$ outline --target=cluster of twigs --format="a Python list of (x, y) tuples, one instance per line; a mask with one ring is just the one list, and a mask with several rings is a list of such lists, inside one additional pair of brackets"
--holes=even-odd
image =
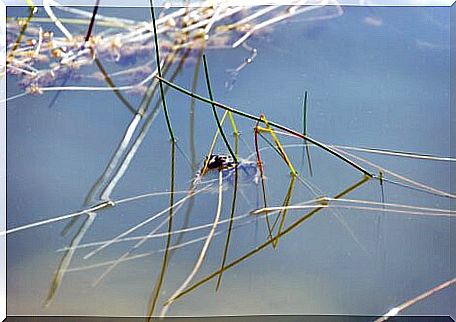
[[(120, 86), (115, 90), (145, 91), (154, 74), (150, 58), (154, 51), (154, 29), (150, 21), (139, 22), (131, 20), (114, 18), (97, 15), (97, 26), (107, 28), (102, 32), (93, 35), (92, 27), (88, 28), (86, 35), (73, 35), (65, 25), (93, 24), (89, 12), (73, 8), (56, 6), (55, 9), (73, 14), (78, 18), (66, 19), (58, 19), (51, 5), (55, 1), (50, 0), (42, 2), (48, 17), (32, 17), (38, 8), (33, 7), (28, 17), (8, 20), (8, 52), (6, 72), (19, 76), (19, 84), (27, 93), (40, 94), (47, 91), (76, 90), (112, 90), (111, 78), (136, 82)], [(234, 77), (257, 56), (256, 49), (250, 47), (247, 42), (254, 34), (270, 29), (275, 25), (294, 17), (304, 15), (306, 21), (329, 19), (340, 15), (342, 11), (336, 2), (322, 0), (320, 5), (307, 5), (307, 0), (294, 1), (285, 6), (245, 7), (220, 4), (215, 6), (209, 2), (201, 6), (184, 8), (170, 12), (168, 7), (164, 7), (156, 21), (157, 34), (160, 39), (160, 49), (163, 55), (169, 56), (168, 60), (181, 61), (197, 56), (202, 45), (205, 49), (225, 49), (241, 47), (247, 50), (249, 55), (243, 63), (230, 70)], [(101, 67), (101, 73), (87, 74), (87, 66), (96, 65), (100, 67), (100, 60), (126, 66), (141, 62), (147, 63), (149, 68), (125, 68), (119, 73), (107, 77)], [(88, 86), (64, 86), (68, 80), (80, 78), (93, 78), (107, 81), (110, 87)], [(60, 31), (63, 36), (44, 30), (39, 23), (53, 23)], [(323, 14), (309, 15), (315, 11), (317, 12), (323, 8), (331, 8)], [(326, 3), (334, 6), (325, 7)]]
[[(150, 253), (132, 255), (133, 251), (152, 238), (166, 237), (166, 241), (160, 270), (154, 283), (147, 310), (148, 320), (157, 314), (157, 308), (169, 265), (175, 250), (191, 243), (202, 242), (201, 250), (189, 274), (178, 288), (164, 302), (159, 315), (164, 317), (171, 305), (200, 286), (215, 278), (217, 291), (221, 286), (223, 273), (248, 259), (269, 246), (277, 248), (279, 240), (325, 209), (345, 208), (413, 215), (455, 217), (455, 211), (364, 200), (348, 199), (347, 195), (373, 179), (383, 186), (384, 182), (454, 200), (456, 196), (391, 171), (349, 152), (357, 148), (336, 146), (321, 142), (308, 134), (307, 123), (308, 95), (306, 91), (303, 100), (303, 131), (291, 129), (262, 115), (256, 116), (216, 101), (212, 91), (208, 63), (204, 54), (205, 49), (245, 46), (252, 55), (235, 70), (235, 74), (250, 63), (257, 53), (245, 43), (253, 34), (297, 15), (312, 12), (321, 6), (305, 6), (306, 1), (297, 1), (288, 6), (270, 6), (255, 8), (245, 8), (222, 5), (179, 9), (168, 13), (166, 7), (157, 19), (152, 1), (150, 7), (151, 21), (142, 23), (98, 15), (98, 1), (92, 13), (72, 8), (58, 7), (81, 18), (73, 19), (58, 19), (51, 8), (52, 1), (44, 1), (47, 18), (34, 18), (35, 8), (31, 7), (29, 16), (24, 20), (9, 21), (8, 29), (17, 36), (9, 45), (6, 72), (19, 76), (27, 94), (67, 90), (110, 90), (131, 113), (131, 120), (107, 166), (85, 197), (81, 211), (56, 217), (8, 230), (4, 235), (62, 220), (71, 219), (61, 234), (66, 235), (74, 225), (78, 224), (74, 234), (55, 272), (44, 305), (48, 306), (56, 295), (66, 272), (108, 266), (95, 283), (99, 282), (120, 263), (150, 255)], [(169, 193), (169, 207), (109, 240), (86, 244), (81, 243), (98, 215), (120, 204), (157, 195), (153, 193), (116, 200), (111, 199), (112, 193), (127, 170), (161, 109), (164, 113), (170, 141), (170, 174)], [(318, 148), (352, 168), (361, 176), (358, 180), (332, 197), (325, 196), (302, 177), (287, 151), (294, 146), (281, 144), (284, 136), (300, 140), (298, 146), (303, 148), (303, 158), (307, 159), (309, 176), (313, 174), (310, 149)], [(191, 98), (191, 167), (196, 176), (182, 198), (176, 201), (175, 172), (176, 152), (181, 150), (174, 134), (170, 108), (165, 97), (170, 88)], [(260, 216), (264, 216), (268, 232), (264, 241), (237, 258), (229, 260), (231, 234), (237, 220)], [(290, 181), (281, 205), (271, 207), (267, 200), (266, 173), (261, 156), (264, 149), (273, 149), (290, 171)], [(198, 172), (194, 140), (195, 101), (203, 102), (212, 110), (217, 130), (202, 167)], [(237, 215), (236, 206), (238, 181), (244, 170), (252, 165), (255, 170), (254, 182), (261, 185), (263, 206), (247, 214)], [(118, 259), (85, 267), (71, 268), (72, 257), (79, 248), (95, 247), (83, 258), (88, 259), (114, 243), (136, 240), (135, 245)], [(151, 70), (139, 83), (117, 86), (112, 75), (107, 72), (102, 61), (126, 64), (142, 59), (148, 60)], [(212, 223), (197, 227), (188, 227), (188, 219), (191, 213), (195, 196), (215, 189), (217, 193), (217, 209)], [(213, 238), (225, 232), (217, 229), (223, 224), (229, 224), (219, 269), (195, 282), (194, 280), (203, 264)], [(249, 119), (254, 125), (255, 152), (245, 160), (238, 156), (239, 134), (235, 118)], [(97, 66), (107, 87), (65, 86), (66, 81), (84, 67), (93, 64)], [(216, 168), (218, 178), (201, 186), (205, 175), (212, 170), (209, 161), (219, 136), (230, 155), (230, 167), (222, 164)], [(173, 82), (188, 60), (196, 56), (194, 77), (191, 91)], [(450, 162), (455, 159), (396, 151), (364, 149), (364, 152)], [(233, 189), (230, 217), (226, 219), (221, 218), (224, 185), (227, 177), (232, 177)], [(293, 203), (292, 197), (296, 184), (301, 184), (314, 194), (314, 199)], [(138, 107), (132, 106), (122, 92), (139, 86), (143, 87), (143, 97)], [(166, 218), (146, 236), (128, 237), (135, 231), (156, 219), (167, 214)], [(201, 238), (181, 243), (184, 232), (210, 228), (209, 234)], [(395, 314), (438, 290), (454, 284), (454, 279), (395, 309)], [(185, 203), (189, 203), (183, 226), (175, 230), (173, 218)], [(37, 22), (52, 22), (65, 37), (58, 37), (33, 24)], [(74, 36), (63, 24), (87, 24), (86, 36)], [(207, 97), (196, 93), (201, 61), (206, 82)], [(341, 14), (340, 7), (334, 5), (332, 14), (312, 17), (308, 20), (327, 19)], [(297, 210), (308, 210), (287, 225), (287, 213)], [(224, 129), (225, 119), (230, 120), (234, 141), (234, 147)], [(94, 25), (107, 27), (106, 32), (93, 35)], [(160, 98), (151, 109), (150, 104), (158, 91)], [(63, 86), (54, 86), (57, 80), (63, 81)], [(166, 224), (166, 233), (158, 232)], [(267, 144), (262, 148), (260, 138)]]

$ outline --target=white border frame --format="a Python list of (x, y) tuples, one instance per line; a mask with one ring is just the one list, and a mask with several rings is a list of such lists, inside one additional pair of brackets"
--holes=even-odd
[[(340, 0), (334, 1), (326, 0), (328, 5), (359, 6), (446, 6), (451, 7), (456, 1), (456, 0)], [(250, 6), (259, 5), (272, 5), (277, 4), (282, 5), (286, 5), (292, 2), (296, 2), (296, 0), (215, 0), (214, 2), (223, 1), (224, 4), (238, 6), (246, 5)], [(112, 0), (101, 0), (99, 6), (126, 7), (150, 7), (149, 0), (130, 0), (126, 1)], [(96, 0), (58, 0), (53, 3), (65, 6), (93, 6)], [(163, 6), (164, 2), (171, 6), (182, 6), (186, 5), (187, 0), (156, 0), (155, 6)], [(2, 0), (8, 6), (27, 6), (29, 1), (23, 0)], [(322, 0), (301, 0), (302, 3), (308, 5), (322, 5)], [(200, 6), (209, 2), (206, 0), (191, 0), (189, 6)], [(43, 0), (31, 0), (35, 6), (42, 6)]]
[[(0, 78), (0, 232), (6, 232), (6, 75)], [(456, 0), (340, 0), (338, 4), (348, 6), (445, 6), (451, 7), (456, 1)], [(0, 0), (0, 69), (6, 68), (6, 6), (28, 6), (27, 1), (23, 0)], [(6, 320), (6, 234), (0, 234), (0, 321)], [(126, 7), (149, 7), (149, 0), (129, 0), (128, 4), (125, 2), (119, 3), (119, 0), (102, 0), (101, 6)], [(252, 0), (247, 2), (246, 0), (224, 0), (224, 2), (233, 5), (250, 5), (287, 4), (288, 1), (280, 0)], [(76, 6), (93, 6), (95, 0), (60, 0), (59, 5)], [(171, 6), (182, 6), (183, 1), (170, 0)], [(207, 1), (198, 0), (190, 2), (192, 6), (198, 6)], [(315, 1), (309, 0), (305, 4), (321, 4), (321, 1)], [(32, 1), (37, 6), (42, 6), (42, 1)], [(162, 6), (165, 0), (157, 1), (157, 6)]]
[[(0, 231), (6, 231), (6, 73), (5, 76), (0, 78), (0, 158)], [(0, 235), (0, 319), (3, 321), (6, 317), (6, 235)], [(0, 69), (6, 68), (6, 5), (0, 0)]]

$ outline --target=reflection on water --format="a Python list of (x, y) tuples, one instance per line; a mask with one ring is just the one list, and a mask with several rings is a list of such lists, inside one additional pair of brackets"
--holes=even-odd
[[(169, 259), (155, 314), (191, 273), (204, 245), (208, 246), (204, 259), (189, 286), (256, 249), (278, 233), (287, 232), (279, 239), (224, 272), (217, 292), (217, 277), (176, 300), (169, 308), (168, 315), (277, 314), (356, 314), (377, 315), (455, 276), (454, 257), (454, 234), (450, 234), (454, 205), (449, 172), (454, 159), (442, 158), (450, 156), (450, 93), (449, 8), (419, 8), (329, 7), (294, 14), (247, 36), (249, 29), (294, 11), (273, 11), (271, 7), (201, 11), (191, 19), (213, 25), (205, 49), (214, 99), (259, 118), (263, 113), (273, 126), (274, 122), (318, 140), (305, 149), (303, 140), (283, 130), (241, 116), (218, 111), (226, 137), (240, 165), (218, 166), (206, 173), (204, 161), (218, 130), (211, 106), (171, 89), (165, 95), (176, 143), (174, 167), (167, 124), (156, 91), (126, 150), (133, 158), (115, 158), (116, 149), (136, 121), (131, 109), (107, 88), (105, 70), (133, 109), (148, 106), (141, 97), (150, 92), (150, 78), (156, 67), (151, 27), (134, 21), (151, 21), (148, 8), (100, 8), (93, 32), (93, 48), (97, 48), (99, 63), (94, 63), (91, 51), (79, 50), (91, 13), (85, 18), (72, 11), (55, 11), (72, 35), (83, 35), (80, 40), (50, 45), (52, 37), (43, 31), (53, 31), (56, 40), (63, 39), (62, 30), (48, 21), (42, 7), (30, 23), (26, 38), (15, 58), (8, 75), (8, 97), (28, 91), (38, 95), (26, 95), (7, 102), (8, 229), (89, 208), (107, 197), (117, 204), (88, 218), (94, 222), (88, 225), (84, 215), (62, 236), (65, 220), (8, 235), (8, 314), (123, 315), (145, 315), (166, 253)], [(201, 63), (202, 42), (192, 28), (191, 46), (176, 38), (184, 25), (180, 19), (166, 20), (167, 11), (157, 11), (161, 50), (164, 76), (180, 86), (209, 97)], [(456, 314), (452, 305), (456, 297), (454, 286), (406, 310), (407, 314)], [(62, 256), (69, 261), (49, 307), (42, 308)], [(111, 180), (102, 181), (95, 195), (85, 196), (112, 159)], [(168, 234), (171, 172), (174, 168), (174, 186), (172, 233)], [(218, 155), (231, 155), (219, 133), (212, 152)], [(375, 176), (346, 194), (342, 192), (363, 178), (363, 170)], [(13, 44), (21, 29), (11, 22), (7, 41)], [(28, 16), (28, 8), (9, 8), (8, 17)], [(42, 60), (28, 61), (26, 53), (38, 48)], [(92, 90), (54, 91), (55, 87), (80, 86)], [(79, 242), (71, 244), (72, 237), (87, 227)], [(224, 183), (219, 190), (218, 173), (223, 167)], [(308, 211), (315, 214), (293, 227)], [(276, 207), (274, 211), (251, 212), (265, 207)], [(195, 185), (195, 173), (205, 173)], [(137, 151), (133, 141), (142, 134)], [(308, 92), (308, 101), (303, 107), (304, 91)], [(72, 62), (60, 67), (63, 58)]]

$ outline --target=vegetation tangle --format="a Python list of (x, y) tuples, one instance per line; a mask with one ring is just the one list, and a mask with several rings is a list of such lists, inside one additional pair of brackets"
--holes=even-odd
[[(245, 59), (237, 66), (230, 66), (226, 86), (229, 91), (246, 68), (254, 63), (258, 52), (248, 41), (264, 31), (271, 32), (282, 23), (292, 23), (295, 17), (308, 22), (336, 19), (345, 12), (336, 2), (324, 0), (318, 5), (309, 5), (304, 1), (293, 1), (287, 6), (278, 5), (243, 7), (211, 3), (174, 9), (169, 3), (159, 8), (150, 2), (150, 19), (142, 22), (101, 15), (98, 0), (92, 10), (58, 6), (54, 1), (48, 0), (39, 9), (30, 4), (28, 16), (9, 18), (7, 24), (7, 52), (3, 75), (16, 80), (23, 91), (12, 97), (7, 98), (7, 102), (29, 95), (52, 95), (54, 104), (60, 93), (70, 91), (83, 95), (104, 91), (111, 92), (117, 97), (119, 109), (126, 109), (130, 115), (129, 124), (123, 130), (106, 166), (87, 193), (79, 211), (8, 229), (4, 234), (19, 234), (24, 230), (61, 221), (68, 221), (61, 235), (73, 234), (53, 275), (43, 306), (48, 307), (58, 295), (68, 273), (94, 268), (104, 269), (93, 284), (98, 284), (119, 265), (151, 254), (136, 252), (154, 238), (162, 238), (164, 243), (160, 268), (153, 280), (144, 282), (153, 285), (145, 313), (148, 320), (156, 316), (165, 316), (175, 302), (182, 301), (195, 290), (208, 283), (214, 283), (215, 290), (222, 288), (224, 274), (235, 269), (266, 248), (280, 249), (282, 239), (295, 233), (313, 217), (324, 212), (332, 212), (340, 218), (339, 210), (347, 209), (384, 216), (399, 215), (453, 218), (456, 214), (453, 210), (388, 202), (383, 186), (392, 185), (419, 195), (423, 193), (443, 200), (454, 199), (455, 195), (391, 170), (358, 153), (420, 160), (424, 162), (455, 162), (450, 157), (391, 150), (342, 146), (325, 143), (308, 133), (308, 113), (310, 93), (303, 89), (302, 104), (299, 108), (302, 116), (302, 128), (296, 129), (275, 121), (264, 114), (256, 115), (249, 113), (247, 108), (235, 107), (219, 102), (211, 86), (210, 62), (204, 53), (215, 50), (245, 51)], [(158, 114), (163, 113), (169, 140), (169, 179), (166, 190), (114, 199), (112, 194), (131, 165), (147, 136), (153, 135), (155, 121)], [(156, 196), (167, 196), (168, 207), (109, 239), (84, 244), (84, 238), (98, 217), (121, 205)], [(328, 196), (312, 182), (313, 173), (318, 166), (312, 163), (312, 154), (317, 149), (354, 171), (353, 180), (336, 194)], [(170, 266), (179, 249), (192, 244), (201, 245), (179, 286), (170, 293), (163, 294)], [(197, 107), (211, 110), (216, 131), (207, 135), (213, 138), (204, 156), (196, 155), (195, 118)], [(89, 259), (111, 246), (132, 241), (134, 245), (116, 259), (106, 262), (78, 267), (72, 266), (75, 252), (85, 251), (84, 259)], [(279, 204), (271, 202), (268, 160), (274, 157), (290, 175)], [(261, 225), (258, 243), (234, 258), (229, 252), (237, 244), (232, 232), (237, 228), (255, 223)], [(403, 303), (391, 303), (392, 309), (376, 321), (384, 321), (437, 292), (456, 283), (456, 276), (420, 294), (413, 294)], [(203, 196), (216, 199), (216, 209), (211, 223), (191, 227), (191, 218), (206, 209), (195, 209), (195, 200)], [(223, 240), (223, 247), (218, 250), (220, 266), (210, 274), (200, 274), (215, 237)], [(193, 175), (184, 191), (176, 185), (176, 160), (178, 155), (185, 156)], [(180, 126), (173, 121), (173, 115), (189, 113), (188, 152), (176, 135), (174, 130)], [(258, 204), (244, 214), (239, 211), (244, 186), (258, 190)], [(379, 186), (378, 200), (352, 199), (349, 195), (369, 184)], [(185, 66), (193, 66), (192, 83), (186, 88), (174, 82)], [(167, 96), (172, 91), (190, 98), (190, 106), (186, 108), (168, 103)], [(255, 142), (250, 155), (240, 155), (238, 151), (247, 138)], [(306, 200), (297, 200), (292, 197), (297, 189), (304, 189), (313, 197)], [(205, 236), (185, 241), (183, 236), (194, 231), (205, 232)], [(129, 95), (133, 93), (141, 97), (139, 104), (130, 103)], [(148, 225), (151, 231), (145, 235), (133, 235)], [(250, 128), (239, 130), (240, 121), (250, 123)], [(96, 82), (97, 86), (78, 84), (80, 80)], [(98, 72), (86, 73), (89, 66), (96, 66)], [(303, 152), (300, 159), (294, 158), (296, 149)], [(223, 204), (229, 204), (230, 212), (224, 213)], [(204, 80), (205, 88), (198, 88), (199, 79)], [(37, 11), (45, 12), (45, 16), (37, 16)], [(177, 215), (183, 219), (176, 225)], [(111, 72), (108, 65), (118, 69)]]

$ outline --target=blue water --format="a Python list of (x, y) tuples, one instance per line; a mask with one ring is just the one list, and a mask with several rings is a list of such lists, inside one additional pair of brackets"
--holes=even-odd
[[(343, 15), (334, 19), (307, 22), (304, 15), (269, 29), (249, 40), (248, 44), (259, 52), (254, 61), (239, 73), (230, 91), (224, 86), (231, 76), (226, 70), (238, 67), (250, 53), (240, 49), (206, 50), (215, 99), (254, 115), (265, 114), (268, 119), (302, 131), (301, 105), (304, 91), (308, 91), (308, 134), (326, 144), (398, 150), (445, 156), (450, 156), (450, 9), (433, 7), (402, 8), (345, 7)], [(221, 290), (215, 294), (215, 282), (210, 282), (177, 302), (168, 312), (172, 315), (267, 314), (354, 314), (377, 315), (453, 277), (456, 270), (449, 260), (455, 257), (454, 234), (450, 234), (451, 219), (340, 209), (335, 212), (323, 211), (280, 240), (278, 249), (268, 248), (225, 273)], [(121, 138), (131, 118), (128, 110), (109, 92), (62, 92), (53, 107), (48, 107), (55, 93), (25, 97), (10, 101), (7, 106), (7, 226), (11, 228), (79, 210), (85, 195), (102, 171)], [(68, 273), (52, 305), (45, 310), (41, 306), (61, 255), (55, 250), (68, 245), (70, 238), (59, 235), (65, 221), (8, 235), (8, 314), (143, 315), (161, 264), (162, 253), (120, 265), (95, 288), (89, 286), (103, 270), (97, 269)], [(112, 195), (113, 200), (149, 192), (169, 190), (170, 146), (164, 115), (160, 113), (127, 172)], [(311, 154), (314, 175), (310, 178), (306, 163), (302, 163), (302, 147), (285, 149), (298, 170), (327, 196), (335, 195), (361, 178), (361, 174), (327, 153), (312, 147)], [(83, 242), (109, 239), (168, 206), (168, 196), (161, 196), (121, 205), (98, 216)], [(356, 153), (385, 168), (444, 191), (450, 191), (449, 163)], [(188, 190), (193, 174), (187, 158), (190, 154), (189, 133), (189, 98), (170, 89), (166, 97), (179, 146), (185, 153), (176, 152), (176, 190)], [(290, 179), (289, 169), (270, 148), (262, 152), (270, 205), (282, 205)], [(177, 250), (165, 279), (163, 300), (178, 287), (190, 270), (201, 248), (201, 243)], [(228, 259), (233, 260), (264, 241), (267, 236), (264, 220), (259, 218), (233, 232)], [(448, 209), (451, 203), (446, 199), (384, 183), (385, 202)], [(210, 106), (196, 103), (196, 156), (201, 165), (217, 129)], [(407, 310), (408, 314), (455, 314), (456, 292), (454, 286)], [(210, 223), (215, 213), (218, 195), (214, 192), (196, 197), (189, 226)], [(243, 214), (262, 205), (260, 189), (253, 183), (239, 186), (237, 214)], [(239, 156), (254, 159), (254, 122), (237, 117), (236, 123), (241, 133)], [(129, 245), (121, 244), (106, 249), (89, 260), (82, 260), (87, 248), (76, 254), (71, 268), (116, 259)], [(225, 233), (215, 239), (197, 280), (218, 268), (225, 240)], [(381, 201), (381, 186), (372, 179), (347, 197), (355, 199)], [(147, 8), (100, 8), (100, 14), (149, 20)], [(194, 64), (188, 63), (175, 82), (186, 88), (191, 88)], [(292, 198), (293, 203), (315, 198), (298, 182)], [(222, 218), (229, 218), (232, 186), (226, 185), (224, 193)], [(146, 242), (138, 253), (163, 248), (164, 238)], [(21, 91), (14, 77), (8, 75), (8, 97)], [(8, 16), (27, 15), (24, 8), (9, 8)], [(197, 93), (207, 96), (202, 70)], [(223, 142), (219, 140), (214, 152), (228, 154)], [(302, 215), (301, 211), (289, 212), (287, 224)], [(298, 144), (299, 140), (280, 136), (282, 144)], [(185, 234), (184, 241), (203, 236), (202, 232)], [(136, 107), (141, 99), (138, 95), (128, 95)], [(150, 225), (136, 233), (144, 234), (150, 231)], [(84, 79), (73, 84), (94, 84)], [(180, 226), (183, 218), (176, 215), (176, 225)], [(232, 132), (228, 121), (224, 131)]]

